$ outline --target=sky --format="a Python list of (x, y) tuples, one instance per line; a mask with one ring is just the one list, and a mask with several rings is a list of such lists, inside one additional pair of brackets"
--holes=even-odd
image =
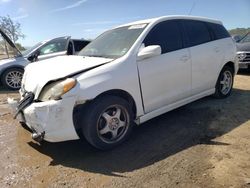
[(53, 0), (0, 0), (0, 16), (5, 16), (9, 15), (13, 20), (20, 23), (22, 31), (26, 38), (18, 41), (24, 46), (31, 46), (40, 41), (62, 36), (72, 36), (72, 38), (78, 38), (93, 39), (106, 30), (116, 26), (138, 20), (169, 15), (188, 15), (201, 16), (221, 20), (226, 28), (229, 29), (243, 27), (250, 27), (250, 0), (136, 0)]

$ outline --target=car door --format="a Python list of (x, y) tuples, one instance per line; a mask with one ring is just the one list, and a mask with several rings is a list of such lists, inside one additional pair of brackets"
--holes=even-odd
[(187, 47), (189, 47), (192, 58), (192, 95), (198, 94), (214, 88), (218, 76), (218, 72), (221, 60), (221, 47), (218, 43), (214, 42), (207, 26), (205, 22), (193, 20), (183, 20), (182, 22), (184, 26), (187, 36)]
[(63, 55), (67, 55), (67, 48), (69, 40), (69, 38), (67, 37), (60, 37), (62, 38), (57, 38), (50, 41), (46, 43), (41, 47), (40, 47), (36, 53), (38, 53), (39, 54), (37, 60), (42, 60), (54, 57)]
[(190, 96), (191, 88), (191, 58), (188, 49), (183, 48), (183, 37), (181, 28), (178, 20), (171, 20), (162, 22), (153, 27), (144, 40), (142, 45), (146, 46), (155, 45), (160, 45), (162, 50), (161, 55), (138, 61), (138, 68), (141, 86), (142, 95), (144, 106), (145, 113), (147, 113), (185, 98)]

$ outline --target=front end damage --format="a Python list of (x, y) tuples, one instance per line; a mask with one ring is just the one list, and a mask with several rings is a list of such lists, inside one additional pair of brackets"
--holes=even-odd
[[(67, 97), (60, 100), (53, 100), (42, 102), (34, 102), (22, 110), (18, 113), (17, 118), (19, 121), (27, 125), (32, 132), (32, 138), (37, 141), (45, 140), (51, 142), (58, 142), (62, 141), (80, 139), (76, 132), (73, 122), (73, 111), (75, 104), (75, 97)], [(17, 109), (19, 103), (12, 99), (8, 99), (8, 102), (12, 108), (14, 113)]]

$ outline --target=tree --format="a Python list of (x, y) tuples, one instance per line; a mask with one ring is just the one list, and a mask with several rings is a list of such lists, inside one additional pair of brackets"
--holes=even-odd
[(0, 19), (0, 27), (6, 34), (7, 35), (8, 35), (13, 42), (16, 43), (16, 41), (20, 38), (24, 38), (25, 36), (21, 31), (21, 24), (19, 22), (15, 22), (11, 19), (9, 15), (5, 16), (1, 16)]
[(15, 43), (16, 47), (21, 51), (23, 51), (27, 49), (24, 47), (19, 43)]

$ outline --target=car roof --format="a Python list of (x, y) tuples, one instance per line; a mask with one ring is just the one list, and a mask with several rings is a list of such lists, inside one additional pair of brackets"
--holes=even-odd
[(171, 15), (167, 16), (163, 16), (150, 19), (141, 20), (133, 22), (119, 26), (117, 27), (130, 26), (128, 25), (144, 24), (148, 24), (162, 21), (175, 19), (179, 19), (194, 20), (209, 22), (222, 25), (222, 22), (218, 20), (214, 19), (212, 19), (205, 17), (196, 16), (180, 15)]

